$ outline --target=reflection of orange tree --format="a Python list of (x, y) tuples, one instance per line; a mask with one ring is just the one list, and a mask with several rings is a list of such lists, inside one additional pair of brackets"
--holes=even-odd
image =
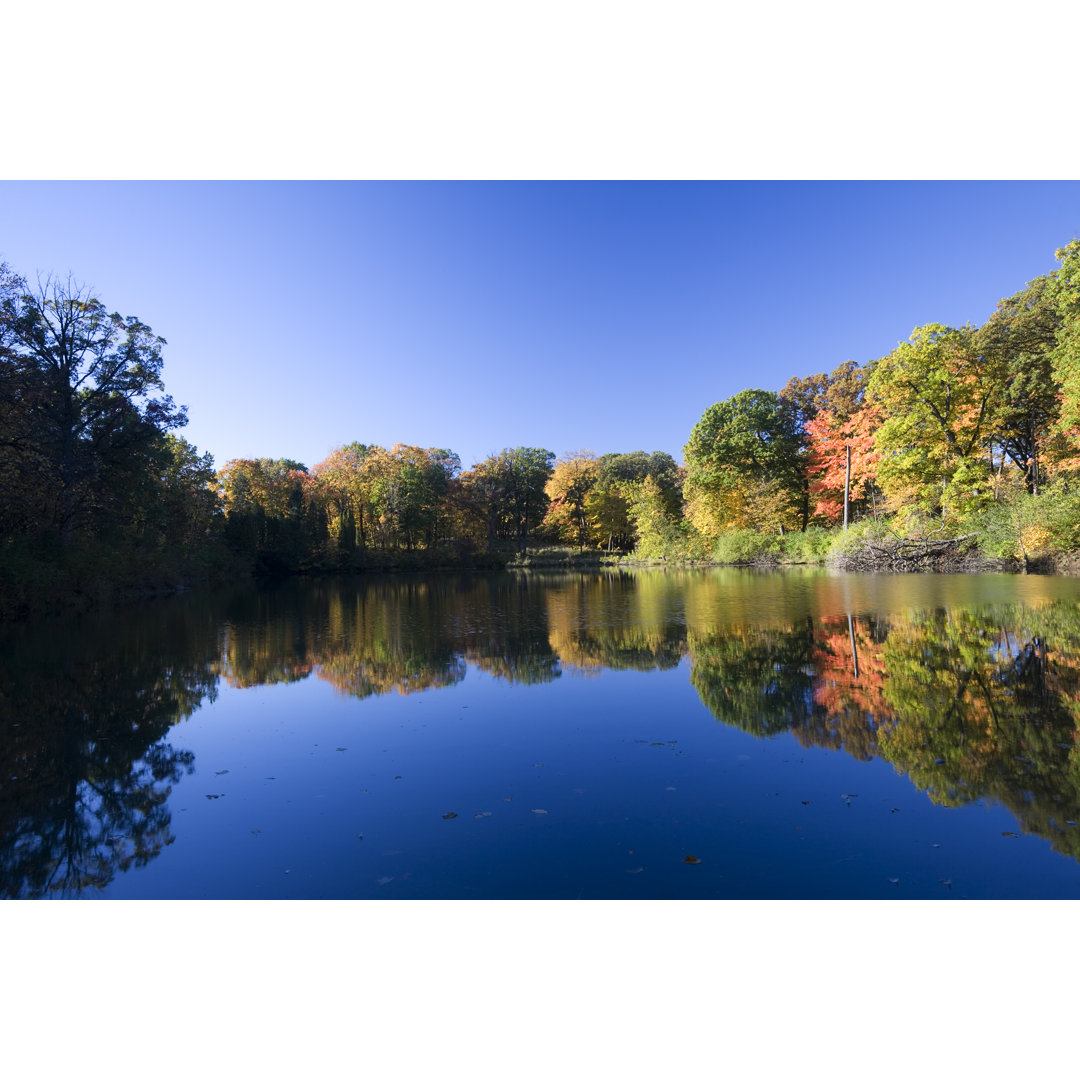
[(119, 871), (146, 864), (173, 840), (167, 800), (173, 784), (193, 769), (193, 753), (174, 749), (164, 740), (171, 726), (192, 713), (217, 685), (212, 665), (218, 642), (210, 624), (188, 616), (200, 606), (196, 600), (164, 609), (157, 622), (140, 613), (119, 613), (107, 619), (93, 636), (70, 626), (50, 626), (47, 634), (28, 632), (0, 649), (0, 741), (0, 897), (76, 896), (91, 888), (103, 889)]
[(877, 751), (877, 725), (889, 715), (882, 697), (884, 674), (882, 644), (889, 628), (875, 618), (834, 618), (820, 620), (815, 630), (810, 662), (815, 674), (813, 689), (813, 707), (802, 724), (792, 730), (796, 738), (803, 746), (821, 746), (845, 750), (859, 760), (870, 760)]

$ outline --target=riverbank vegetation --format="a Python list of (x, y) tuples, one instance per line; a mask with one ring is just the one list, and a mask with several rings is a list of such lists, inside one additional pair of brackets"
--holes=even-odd
[(921, 325), (885, 357), (843, 363), (830, 373), (793, 377), (779, 390), (748, 389), (708, 407), (689, 435), (682, 466), (668, 452), (565, 453), (524, 446), (503, 449), (466, 470), (451, 449), (347, 443), (311, 467), (290, 458), (234, 459), (220, 468), (179, 434), (187, 415), (163, 390), (163, 339), (135, 317), (122, 317), (70, 279), (46, 278), (33, 287), (5, 264), (0, 275), (0, 615), (80, 605), (240, 575), (448, 567), (477, 568), (573, 564), (627, 556), (646, 562), (830, 562), (857, 569), (989, 568), (1063, 569), (1080, 547), (1080, 239), (1057, 251), (1058, 266), (1002, 301), (982, 326)]

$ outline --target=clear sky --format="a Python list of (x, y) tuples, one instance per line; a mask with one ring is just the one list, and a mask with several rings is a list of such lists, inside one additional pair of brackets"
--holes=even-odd
[(983, 322), (998, 300), (1056, 265), (1052, 251), (1080, 233), (1080, 182), (534, 182), (445, 183), (427, 182), (0, 182), (0, 258), (28, 277), (52, 271), (91, 285), (109, 309), (139, 316), (165, 338), (165, 388), (190, 410), (185, 436), (221, 464), (234, 457), (291, 457), (311, 466), (343, 442), (408, 443), (454, 449), (466, 467), (504, 446), (532, 445), (555, 451), (668, 451), (678, 459), (692, 427), (709, 405), (750, 386), (777, 390), (790, 378), (882, 356), (921, 322)]

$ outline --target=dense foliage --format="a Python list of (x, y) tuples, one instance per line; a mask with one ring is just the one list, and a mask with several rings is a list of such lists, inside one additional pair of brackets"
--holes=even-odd
[[(831, 373), (792, 377), (780, 391), (748, 389), (708, 407), (688, 438), (682, 467), (666, 452), (556, 454), (541, 447), (507, 447), (466, 470), (452, 449), (349, 442), (312, 467), (288, 458), (236, 459), (220, 469), (178, 434), (187, 414), (163, 391), (163, 340), (135, 316), (121, 317), (75, 282), (48, 277), (33, 287), (6, 265), (0, 267), (0, 612), (7, 615), (56, 602), (77, 603), (244, 572), (281, 573), (405, 566), (502, 565), (539, 544), (664, 560), (820, 559), (866, 536), (975, 536), (983, 556), (1024, 561), (1080, 547), (1080, 239), (1058, 250), (1059, 267), (1000, 302), (983, 326), (921, 325), (885, 357), (841, 364)], [(840, 534), (846, 500), (852, 534)]]

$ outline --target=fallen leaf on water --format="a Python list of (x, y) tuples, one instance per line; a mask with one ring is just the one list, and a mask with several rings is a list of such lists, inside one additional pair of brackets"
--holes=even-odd
[(549, 812), (545, 809), (534, 809), (531, 811), (535, 814), (541, 814), (545, 815)]
[(1020, 838), (1020, 835), (1010, 831), (1002, 831), (1001, 835), (1007, 837), (1016, 838)]
[(801, 805), (810, 805), (812, 801), (810, 800), (803, 800)]
[(258, 835), (262, 832), (261, 831), (260, 829), (253, 829), (255, 830), (251, 830), (252, 835)]
[(448, 812), (442, 816), (443, 820), (447, 820), (455, 818), (459, 815), (455, 812)]
[(209, 800), (216, 800), (222, 796), (215, 794), (207, 794), (205, 797)]
[(393, 778), (396, 780), (402, 779), (402, 776), (398, 775)]
[(894, 808), (896, 807), (892, 808), (890, 812), (893, 813), (900, 812), (900, 808)]
[(703, 861), (697, 857), (693, 855), (687, 855), (683, 860), (684, 863), (692, 865), (697, 865)]

